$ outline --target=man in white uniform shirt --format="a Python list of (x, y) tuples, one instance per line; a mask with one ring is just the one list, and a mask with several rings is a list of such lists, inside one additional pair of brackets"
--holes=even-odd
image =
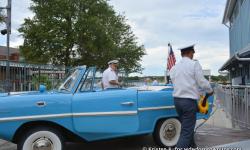
[(195, 52), (194, 49), (194, 45), (188, 47), (180, 49), (182, 57), (181, 61), (173, 67), (170, 71), (170, 77), (173, 84), (174, 89), (173, 94), (175, 106), (182, 126), (181, 129), (181, 133), (180, 137), (176, 146), (178, 148), (188, 148), (192, 147), (193, 148), (197, 147), (194, 140), (194, 130), (196, 122), (196, 114), (198, 110), (197, 101), (200, 97), (199, 88), (203, 89), (206, 92), (210, 95), (213, 95), (213, 90), (210, 85), (208, 81), (204, 78), (202, 68), (198, 61), (193, 60), (193, 56)]
[(113, 60), (108, 62), (109, 67), (103, 72), (102, 80), (102, 84), (104, 89), (113, 88), (117, 88), (121, 85), (120, 84), (118, 80), (117, 70), (118, 64), (118, 60)]

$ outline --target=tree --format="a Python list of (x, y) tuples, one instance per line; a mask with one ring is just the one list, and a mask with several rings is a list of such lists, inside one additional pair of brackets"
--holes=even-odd
[(45, 85), (48, 90), (51, 90), (53, 88), (52, 85), (52, 81), (50, 81), (48, 76), (46, 75), (39, 75), (41, 76), (37, 75), (33, 77), (32, 78), (32, 84), (36, 87), (34, 88), (38, 89), (40, 84), (41, 84)]
[(108, 4), (107, 0), (51, 0), (49, 1), (33, 0), (33, 4), (30, 8), (36, 15), (32, 18), (27, 18), (19, 30), (24, 38), (24, 44), (20, 47), (22, 55), (25, 57), (26, 61), (34, 63), (43, 63), (62, 64), (66, 66), (75, 66), (79, 65), (96, 66), (100, 69), (103, 69), (107, 67), (107, 62), (112, 59), (119, 59), (121, 64), (121, 68), (128, 73), (141, 71), (140, 61), (145, 52), (143, 45), (138, 45), (137, 40), (130, 27), (126, 22), (126, 18), (122, 15), (115, 12), (112, 6)]
[(227, 76), (217, 75), (219, 76), (211, 76), (211, 80), (214, 82), (219, 82), (226, 83), (228, 81), (229, 77)]
[(4, 16), (2, 10), (0, 10), (0, 24), (4, 22)]

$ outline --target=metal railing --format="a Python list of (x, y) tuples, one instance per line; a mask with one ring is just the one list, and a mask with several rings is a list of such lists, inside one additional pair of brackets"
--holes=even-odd
[(250, 129), (250, 110), (249, 112), (250, 106), (250, 86), (232, 85), (226, 85), (228, 86), (222, 85), (218, 85), (216, 88), (216, 95), (218, 100), (220, 100), (221, 104), (225, 111), (228, 117), (230, 117), (232, 121), (234, 127), (237, 127)]
[(10, 87), (10, 91), (26, 91), (38, 90), (39, 84), (45, 84), (48, 88), (52, 88), (56, 85), (59, 80), (63, 79), (65, 75), (65, 68), (64, 66), (44, 65), (31, 64), (16, 62), (10, 62), (10, 78), (9, 76), (10, 81), (7, 81), (6, 72), (7, 70), (6, 65), (7, 67), (7, 62), (2, 60), (0, 60), (0, 92), (4, 92), (9, 91), (7, 88)]

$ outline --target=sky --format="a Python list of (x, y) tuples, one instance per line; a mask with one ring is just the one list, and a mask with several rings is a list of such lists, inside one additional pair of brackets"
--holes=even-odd
[[(226, 2), (226, 0), (147, 0), (110, 0), (109, 3), (113, 6), (117, 13), (125, 15), (127, 19), (127, 23), (131, 26), (132, 30), (138, 39), (137, 40), (139, 44), (143, 44), (146, 50), (146, 54), (142, 59), (141, 64), (144, 69), (142, 75), (164, 75), (166, 69), (168, 50), (168, 43), (170, 42), (173, 48), (178, 63), (181, 58), (178, 48), (184, 47), (189, 45), (196, 44), (195, 48), (196, 50), (195, 57), (201, 64), (204, 69), (211, 69), (213, 75), (218, 75), (218, 70), (229, 57), (228, 28), (222, 24), (222, 20)], [(20, 35), (17, 30), (24, 21), (24, 18), (32, 17), (33, 13), (28, 8), (30, 5), (31, 0), (12, 0), (12, 22), (11, 47), (17, 47), (23, 44), (23, 39)], [(0, 35), (0, 45), (6, 45), (6, 37)], [(1, 0), (0, 6), (5, 6), (7, 1), (8, 0)], [(0, 25), (0, 29), (4, 29), (4, 25)]]

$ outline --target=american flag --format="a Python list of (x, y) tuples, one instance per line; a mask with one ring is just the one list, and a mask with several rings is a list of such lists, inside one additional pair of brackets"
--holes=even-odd
[(169, 53), (167, 61), (167, 69), (169, 70), (175, 65), (176, 61), (174, 53), (172, 49), (172, 47), (170, 43), (168, 44), (169, 48)]

